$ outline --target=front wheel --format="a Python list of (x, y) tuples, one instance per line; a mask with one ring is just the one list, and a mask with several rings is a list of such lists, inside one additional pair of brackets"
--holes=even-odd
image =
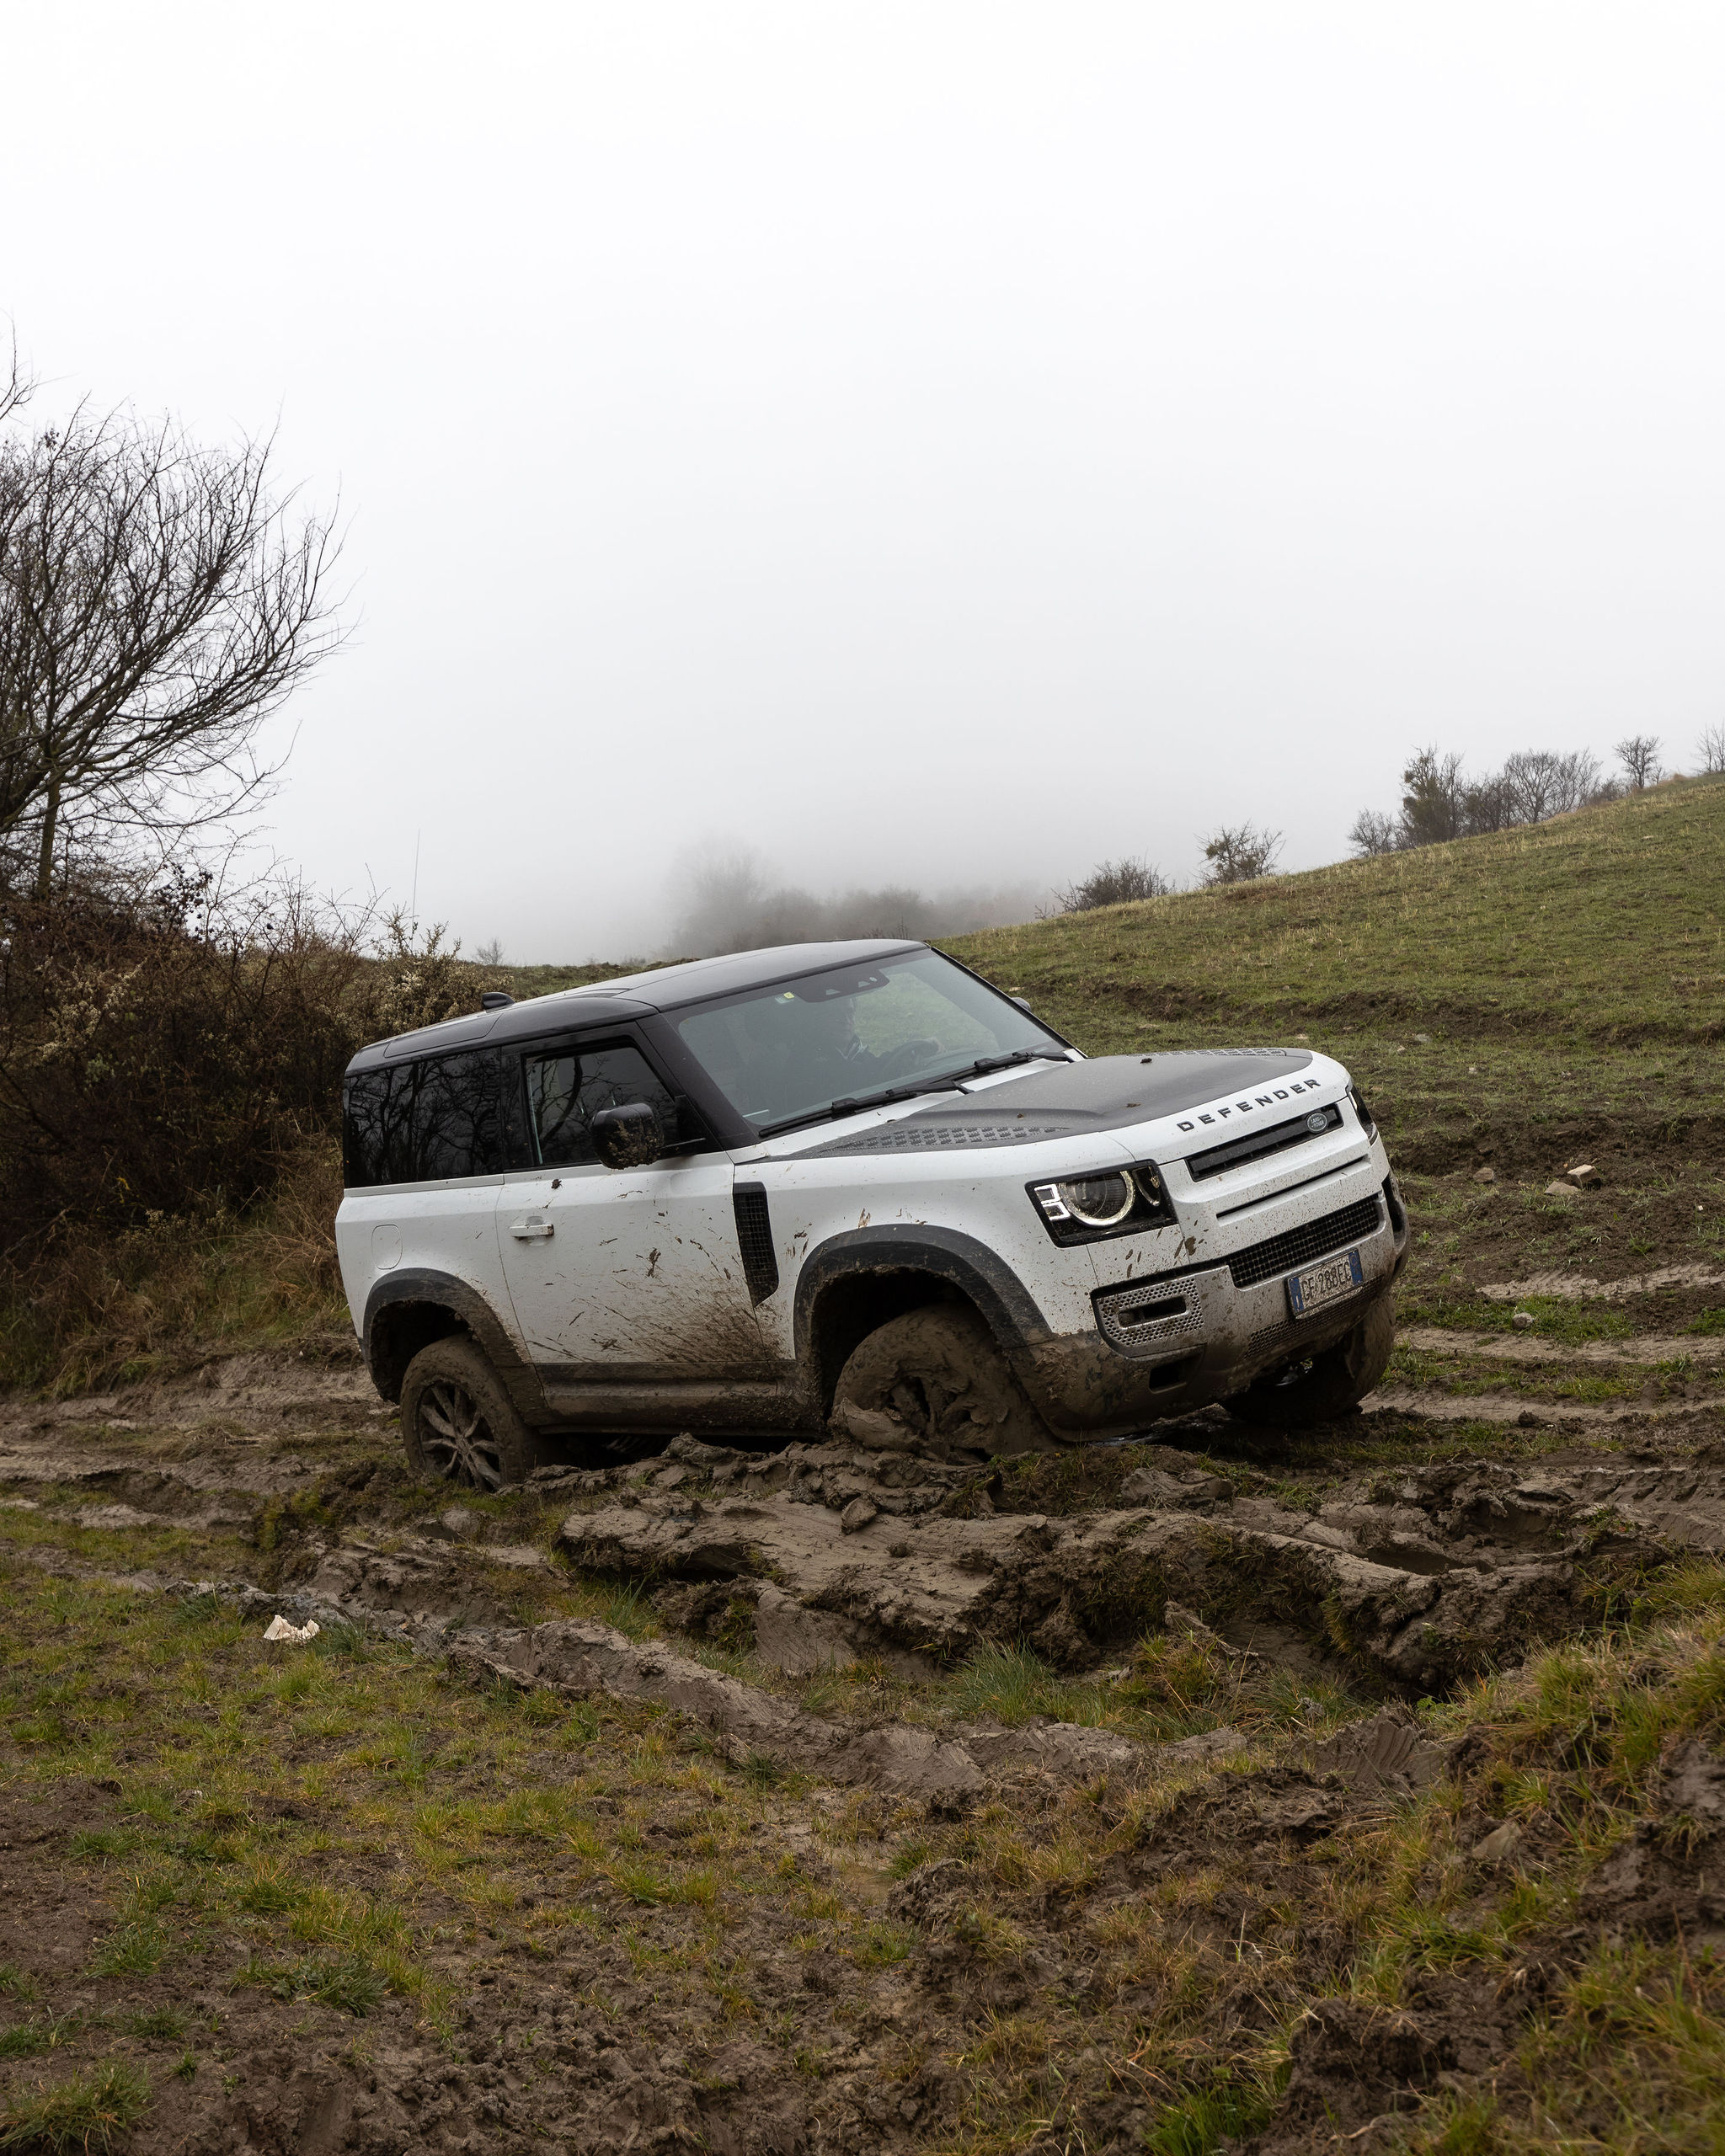
[(1356, 1326), (1339, 1341), (1301, 1360), (1292, 1361), (1258, 1379), (1250, 1387), (1221, 1403), (1234, 1418), (1260, 1427), (1306, 1428), (1348, 1412), (1378, 1385), (1388, 1364), (1395, 1342), (1392, 1299), (1386, 1293), (1371, 1305)]
[(1060, 1449), (1012, 1374), (982, 1317), (968, 1306), (943, 1305), (914, 1310), (889, 1321), (862, 1341), (838, 1376), (830, 1420), (832, 1432), (871, 1449), (901, 1450), (954, 1461)]
[(404, 1376), (401, 1396), (401, 1422), (409, 1466), (418, 1476), (487, 1493), (525, 1481), (535, 1463), (533, 1440), (502, 1383), (478, 1346), (465, 1336), (451, 1336), (433, 1342), (413, 1358)]

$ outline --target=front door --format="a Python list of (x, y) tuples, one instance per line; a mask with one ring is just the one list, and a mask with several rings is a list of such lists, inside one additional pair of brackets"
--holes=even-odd
[(674, 1099), (636, 1043), (615, 1040), (529, 1048), (520, 1054), (520, 1070), (536, 1167), (508, 1174), (500, 1194), (496, 1230), (513, 1308), (526, 1352), (553, 1388), (559, 1379), (585, 1385), (674, 1385), (770, 1377), (776, 1359), (756, 1319), (743, 1269), (732, 1197), (734, 1171), (729, 1155), (717, 1149), (674, 1153), (639, 1170), (612, 1171), (594, 1159), (589, 1125), (600, 1108), (648, 1101), (673, 1142), (687, 1142)]

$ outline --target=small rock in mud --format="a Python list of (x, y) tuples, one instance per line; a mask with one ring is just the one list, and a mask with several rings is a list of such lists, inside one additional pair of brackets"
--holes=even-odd
[(1487, 1834), (1471, 1851), (1472, 1861), (1487, 1865), (1496, 1865), (1504, 1861), (1514, 1851), (1522, 1838), (1522, 1829), (1515, 1822), (1505, 1822)]
[(1263, 1658), (1247, 1648), (1236, 1646), (1223, 1638), (1192, 1610), (1172, 1598), (1164, 1607), (1162, 1630), (1168, 1637), (1187, 1641), (1226, 1660), (1237, 1660), (1249, 1664), (1261, 1663)]

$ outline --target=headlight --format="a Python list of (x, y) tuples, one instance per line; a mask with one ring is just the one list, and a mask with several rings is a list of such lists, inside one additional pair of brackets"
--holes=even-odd
[(1148, 1165), (1028, 1186), (1029, 1194), (1055, 1241), (1065, 1244), (1173, 1224), (1176, 1218), (1156, 1166)]
[(1349, 1084), (1348, 1093), (1362, 1129), (1370, 1140), (1376, 1136), (1375, 1122), (1358, 1086)]
[(1052, 1217), (1057, 1217), (1063, 1208), (1069, 1216), (1088, 1226), (1102, 1229), (1118, 1225), (1132, 1209), (1136, 1194), (1133, 1182), (1123, 1173), (1103, 1177), (1070, 1182), (1055, 1185), (1052, 1207), (1044, 1203)]

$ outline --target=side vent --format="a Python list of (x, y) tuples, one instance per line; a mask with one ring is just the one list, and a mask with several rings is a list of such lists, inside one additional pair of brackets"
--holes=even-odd
[(780, 1283), (766, 1189), (760, 1184), (739, 1184), (734, 1187), (734, 1213), (745, 1275), (753, 1303), (757, 1305), (775, 1294)]

